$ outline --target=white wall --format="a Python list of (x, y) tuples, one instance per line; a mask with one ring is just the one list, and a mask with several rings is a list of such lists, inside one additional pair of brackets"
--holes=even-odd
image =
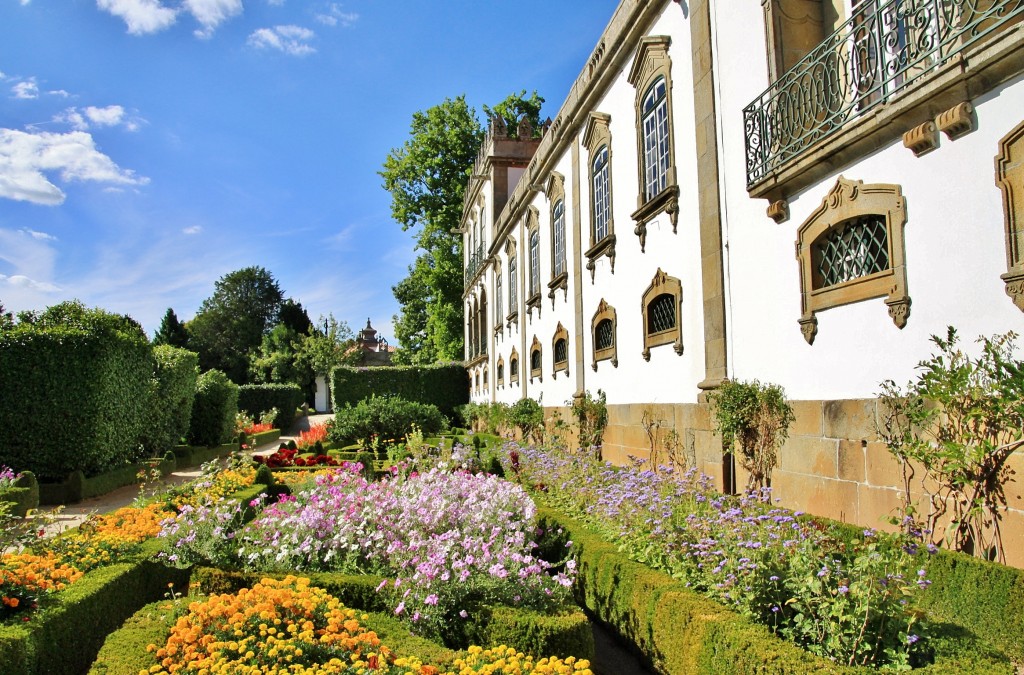
[[(750, 198), (746, 192), (742, 109), (768, 86), (762, 15), (759, 4), (712, 1), (718, 34), (717, 74), (720, 93), (722, 163), (728, 250), (727, 285), (730, 376), (741, 379), (757, 378), (782, 384), (792, 399), (832, 399), (870, 397), (878, 393), (880, 382), (891, 377), (901, 383), (913, 376), (915, 364), (933, 352), (928, 337), (954, 324), (969, 347), (978, 335), (1024, 329), (1024, 316), (1005, 294), (999, 275), (1006, 271), (1001, 195), (994, 183), (993, 161), (999, 140), (1024, 116), (1024, 82), (1020, 78), (975, 100), (979, 128), (954, 142), (942, 135), (939, 148), (919, 158), (897, 141), (837, 171), (789, 199), (791, 219), (778, 225), (765, 216), (766, 200)], [(881, 298), (818, 312), (818, 333), (813, 346), (805, 343), (797, 322), (801, 315), (799, 275), (794, 249), (798, 229), (840, 176), (869, 183), (901, 184), (908, 213), (905, 235), (908, 292), (913, 302), (906, 328), (896, 329)]]

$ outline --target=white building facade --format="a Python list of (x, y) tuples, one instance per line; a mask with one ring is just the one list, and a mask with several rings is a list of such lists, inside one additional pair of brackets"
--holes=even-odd
[[(585, 391), (606, 391), (610, 416), (604, 454), (615, 460), (648, 453), (656, 443), (649, 422), (656, 419), (691, 462), (729, 487), (734, 469), (715, 435), (704, 396), (726, 378), (775, 382), (785, 388), (798, 414), (773, 481), (776, 494), (792, 507), (874, 526), (898, 504), (899, 472), (876, 432), (877, 396), (882, 380), (907, 381), (932, 350), (928, 337), (955, 325), (967, 346), (975, 337), (1024, 328), (1024, 0), (688, 0), (623, 0), (560, 110), (536, 140), (528, 127), (512, 131), (492, 127), (471, 180), (462, 228), (467, 254), (465, 303), (467, 358), (474, 401), (515, 401), (528, 396), (554, 408)], [(1004, 539), (1024, 536), (1019, 486), (1006, 489), (1014, 513), (1004, 522)], [(1017, 452), (1012, 463), (1024, 476), (1024, 462)]]

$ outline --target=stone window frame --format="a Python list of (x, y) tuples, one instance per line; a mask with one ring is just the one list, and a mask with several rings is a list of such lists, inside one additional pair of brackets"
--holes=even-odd
[(519, 383), (519, 356), (515, 347), (513, 347), (510, 354), (509, 365), (509, 378), (510, 384)]
[(530, 355), (530, 382), (532, 383), (535, 378), (542, 383), (543, 379), (543, 353), (542, 344), (534, 334), (529, 353)]
[[(553, 377), (557, 377), (558, 372), (565, 372), (568, 377), (569, 359), (569, 332), (559, 321), (552, 339)], [(566, 356), (565, 360), (560, 362), (556, 361), (558, 351), (557, 345), (560, 340), (564, 340), (566, 347)]]
[[(645, 361), (650, 361), (651, 349), (666, 344), (672, 344), (674, 350), (679, 356), (684, 352), (681, 327), (682, 321), (682, 287), (679, 279), (668, 275), (659, 267), (642, 297), (641, 303), (643, 326), (643, 341), (644, 347), (642, 354)], [(649, 310), (652, 303), (657, 299), (665, 294), (673, 296), (673, 306), (675, 310), (675, 325), (670, 329), (654, 332), (649, 329)]]
[[(547, 182), (545, 190), (550, 206), (551, 240), (551, 271), (552, 277), (548, 284), (548, 296), (552, 301), (553, 310), (556, 290), (563, 289), (563, 299), (567, 299), (567, 282), (568, 278), (567, 247), (568, 241), (566, 227), (567, 206), (565, 200), (564, 176), (557, 172), (552, 172)], [(557, 208), (561, 206), (562, 257), (561, 261), (563, 272), (556, 274), (559, 260), (557, 254)]]
[[(591, 333), (593, 349), (592, 368), (596, 373), (600, 361), (609, 360), (614, 368), (618, 367), (617, 349), (617, 315), (615, 307), (609, 306), (603, 297), (599, 303), (591, 322)], [(612, 330), (612, 346), (608, 348), (597, 349), (597, 327), (606, 320), (611, 322)]]
[(496, 272), (494, 282), (495, 312), (496, 325), (493, 328), (494, 335), (503, 334), (504, 328), (504, 318), (503, 314), (504, 310), (503, 285), (503, 267), (499, 257), (495, 263)]
[(995, 158), (995, 181), (1001, 192), (1003, 204), (1007, 271), (1000, 276), (1005, 285), (1005, 292), (1019, 309), (1024, 311), (1024, 120), (999, 141), (999, 153)]
[(486, 365), (482, 367), (483, 379), (483, 386), (486, 390), (488, 386), (488, 380), (489, 370)]
[[(593, 284), (596, 271), (596, 262), (601, 256), (608, 256), (612, 273), (614, 273), (616, 238), (614, 224), (614, 194), (611, 169), (613, 161), (613, 157), (610, 128), (611, 115), (594, 111), (589, 115), (582, 139), (584, 145), (588, 152), (587, 179), (590, 198), (590, 233), (591, 247), (584, 253), (588, 260), (586, 267), (590, 271)], [(607, 234), (600, 241), (595, 240), (596, 218), (594, 203), (595, 196), (593, 174), (593, 166), (602, 148), (607, 149), (607, 177), (606, 188), (608, 195), (608, 211)]]
[(541, 253), (539, 219), (539, 210), (530, 205), (527, 209), (526, 221), (528, 268), (528, 295), (526, 301), (527, 313), (530, 314), (534, 308), (540, 309), (541, 297)]
[(504, 387), (504, 359), (500, 355), (496, 363), (496, 385), (499, 389)]
[[(817, 331), (818, 322), (816, 316), (818, 312), (861, 301), (883, 297), (890, 316), (897, 328), (902, 329), (910, 316), (911, 299), (908, 294), (905, 261), (904, 229), (906, 224), (906, 202), (899, 184), (866, 184), (861, 180), (849, 180), (840, 175), (833, 187), (797, 231), (796, 256), (799, 264), (802, 314), (799, 323), (803, 335), (808, 344), (813, 344)], [(817, 274), (814, 263), (814, 245), (832, 229), (855, 218), (869, 215), (884, 216), (886, 225), (889, 265), (888, 269), (823, 288), (816, 288)]]
[[(671, 37), (662, 35), (642, 37), (627, 78), (636, 91), (634, 103), (636, 119), (638, 185), (637, 210), (630, 215), (636, 224), (634, 232), (638, 237), (641, 245), (641, 252), (645, 252), (647, 233), (647, 224), (662, 212), (668, 213), (671, 222), (673, 234), (677, 233), (680, 190), (678, 184), (673, 121), (671, 61), (668, 52), (671, 42)], [(647, 195), (646, 136), (644, 126), (644, 103), (655, 86), (660, 81), (664, 81), (667, 124), (668, 165), (665, 172), (665, 188), (653, 195)]]

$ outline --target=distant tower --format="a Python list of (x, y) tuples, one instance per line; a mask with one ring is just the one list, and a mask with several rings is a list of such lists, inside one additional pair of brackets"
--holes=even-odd
[(360, 333), (360, 340), (363, 351), (375, 352), (380, 351), (380, 343), (376, 337), (377, 331), (372, 327), (370, 319), (368, 317), (366, 326)]

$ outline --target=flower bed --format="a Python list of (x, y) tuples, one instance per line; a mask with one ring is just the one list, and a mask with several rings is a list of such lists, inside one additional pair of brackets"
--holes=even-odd
[(617, 468), (583, 458), (510, 445), (508, 465), (511, 474), (546, 491), (545, 498), (565, 512), (582, 519), (638, 561), (667, 572), (686, 586), (710, 597), (820, 656), (848, 665), (888, 663), (900, 668), (928, 660), (927, 629), (910, 602), (928, 588), (925, 564), (913, 541), (865, 530), (850, 532), (771, 506), (766, 493), (732, 498), (713, 493), (706, 477)]
[(210, 505), (206, 510), (184, 512), (164, 529), (177, 564), (207, 563), (253, 570), (304, 571), (326, 570), (378, 574), (387, 578), (377, 589), (390, 599), (393, 612), (414, 622), (420, 632), (436, 635), (460, 634), (459, 626), (485, 605), (502, 604), (540, 609), (561, 607), (567, 601), (574, 563), (568, 562), (567, 573), (548, 574), (551, 566), (533, 555), (536, 507), (522, 489), (493, 476), (450, 473), (435, 469), (422, 473), (399, 474), (381, 482), (369, 482), (355, 470), (344, 468), (316, 479), (316, 486), (269, 506), (246, 527), (235, 527), (241, 503)]
[(272, 469), (295, 467), (341, 466), (343, 461), (334, 457), (324, 454), (302, 457), (298, 449), (293, 449), (283, 446), (272, 454), (267, 456), (257, 455), (253, 457), (254, 461), (260, 464), (264, 464)]

